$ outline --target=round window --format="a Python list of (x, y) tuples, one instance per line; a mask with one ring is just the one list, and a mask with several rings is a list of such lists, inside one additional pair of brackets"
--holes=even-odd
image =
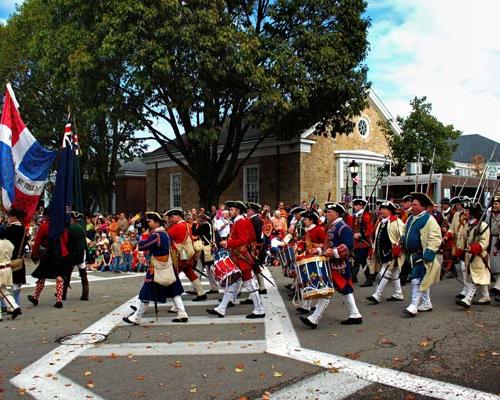
[(368, 120), (366, 118), (362, 117), (358, 122), (357, 126), (358, 128), (358, 133), (359, 133), (361, 137), (365, 138), (368, 137), (370, 128)]

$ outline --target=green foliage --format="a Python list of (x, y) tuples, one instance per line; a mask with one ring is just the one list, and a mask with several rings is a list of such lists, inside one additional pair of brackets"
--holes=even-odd
[[(328, 124), (333, 134), (345, 134), (353, 129), (351, 118), (363, 110), (368, 89), (367, 68), (363, 63), (368, 49), (367, 36), (368, 20), (362, 17), (367, 4), (361, 0), (162, 0), (102, 0), (98, 2), (79, 0), (27, 0), (9, 25), (21, 24), (22, 42), (27, 42), (26, 75), (23, 84), (37, 77), (30, 95), (41, 86), (46, 92), (43, 104), (50, 104), (54, 111), (69, 103), (80, 112), (80, 131), (85, 130), (96, 144), (96, 160), (99, 146), (117, 135), (121, 127), (129, 135), (142, 124), (162, 146), (170, 158), (178, 163), (198, 183), (201, 203), (208, 205), (215, 202), (232, 181), (246, 159), (239, 159), (241, 143), (250, 130), (259, 133), (249, 155), (270, 135), (289, 140), (320, 121), (319, 130)], [(22, 65), (14, 65), (15, 75), (19, 74)], [(166, 124), (168, 130), (158, 129)]]
[(71, 18), (66, 14), (67, 6), (78, 2), (61, 1), (26, 0), (0, 33), (0, 76), (12, 82), (21, 106), (21, 112), (34, 135), (45, 145), (56, 149), (60, 146), (65, 123), (70, 109), (74, 127), (77, 131), (82, 149), (82, 171), (85, 183), (87, 202), (97, 203), (104, 210), (109, 208), (113, 180), (119, 168), (119, 160), (128, 161), (146, 150), (141, 140), (134, 140), (134, 131), (143, 126), (131, 111), (126, 98), (120, 88), (119, 83), (124, 73), (121, 60), (104, 57), (98, 53), (104, 33), (96, 30), (99, 20), (99, 8), (86, 2), (80, 2), (80, 11)]
[(435, 148), (434, 173), (445, 173), (449, 168), (453, 166), (452, 157), (457, 145), (452, 143), (462, 134), (451, 125), (445, 125), (431, 114), (432, 106), (425, 97), (420, 98), (416, 97), (410, 102), (412, 111), (407, 118), (398, 117), (397, 122), (402, 131), (401, 134), (395, 133), (388, 125), (384, 126), (384, 132), (389, 142), (394, 162), (392, 169), (394, 174), (399, 175), (405, 171), (407, 163), (416, 161), (419, 153), (421, 158), (423, 173), (429, 173), (431, 166), (433, 152)]

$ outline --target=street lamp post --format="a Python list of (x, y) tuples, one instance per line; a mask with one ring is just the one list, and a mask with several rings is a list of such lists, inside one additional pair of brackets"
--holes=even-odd
[(352, 160), (350, 164), (348, 166), (353, 182), (353, 199), (357, 198), (356, 197), (357, 182), (355, 178), (358, 176), (359, 169), (359, 165), (354, 161), (356, 160)]

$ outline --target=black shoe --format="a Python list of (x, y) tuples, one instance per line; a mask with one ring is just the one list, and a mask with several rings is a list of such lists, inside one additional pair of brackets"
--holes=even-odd
[(409, 311), (406, 308), (403, 312), (405, 315), (412, 318), (416, 316), (418, 314), (414, 314)]
[(460, 299), (455, 302), (455, 304), (456, 304), (465, 308), (465, 309), (469, 309), (470, 307), (471, 306), (462, 300), (464, 299)]
[(63, 303), (61, 302), (56, 302), (54, 305), (55, 308), (59, 308), (59, 309), (63, 308)]
[(306, 309), (302, 307), (297, 307), (296, 310), (299, 314), (310, 314), (311, 312), (311, 310)]
[(288, 284), (284, 286), (285, 289), (290, 291), (294, 291), (295, 290), (295, 286), (292, 284)]
[(220, 292), (217, 290), (211, 289), (207, 291), (206, 294), (217, 294)]
[(197, 295), (197, 292), (193, 290), (186, 290), (185, 293), (189, 295)]
[(140, 324), (136, 322), (132, 322), (129, 318), (130, 317), (123, 317), (122, 320), (127, 323), (130, 324), (134, 325), (138, 325)]
[(495, 296), (500, 295), (500, 290), (499, 290), (495, 288), (491, 288), (490, 290), (490, 294), (493, 296)]
[(238, 303), (241, 305), (249, 305), (253, 304), (253, 302), (250, 298), (246, 298), (248, 299), (242, 300)]
[(348, 319), (341, 321), (341, 325), (353, 325), (362, 324), (362, 318), (348, 318)]
[(475, 300), (471, 302), (473, 303), (471, 304), (476, 305), (490, 305), (491, 303), (491, 301), (480, 302), (480, 301)]
[(247, 319), (254, 319), (265, 318), (265, 314), (259, 314), (251, 313), (246, 316)]
[(266, 295), (268, 293), (267, 290), (268, 289), (261, 289), (260, 291), (259, 289), (259, 294), (264, 295)]
[(371, 287), (373, 286), (373, 282), (370, 282), (368, 281), (362, 284), (360, 284), (360, 287)]
[(86, 296), (81, 296), (80, 301), (89, 301), (89, 298)]
[(188, 318), (186, 317), (182, 317), (184, 318), (174, 318), (172, 321), (172, 322), (177, 323), (184, 323), (188, 322)]
[(380, 301), (376, 299), (372, 294), (370, 297), (369, 295), (366, 299), (370, 301), (374, 304), (379, 304), (380, 302)]
[(404, 301), (404, 299), (396, 298), (398, 297), (391, 296), (391, 297), (387, 299), (387, 301), (392, 302), (400, 302)]
[(130, 305), (130, 307), (134, 312), (137, 311), (137, 307), (133, 305)]
[(454, 297), (459, 300), (460, 300), (466, 297), (464, 296), (466, 295), (460, 294), (459, 294)]
[(32, 295), (28, 295), (27, 297), (30, 302), (34, 305), (37, 306), (39, 302), (38, 299), (34, 298)]
[(220, 318), (224, 318), (224, 315), (220, 313), (214, 309), (206, 309), (206, 312), (212, 315), (216, 315)]
[(315, 329), (319, 326), (318, 325), (310, 321), (307, 317), (301, 316), (300, 319), (305, 325), (313, 329)]
[(207, 300), (207, 294), (202, 294), (204, 295), (199, 295), (192, 299), (193, 302), (197, 302)]
[(22, 314), (21, 309), (22, 308), (18, 307), (17, 308), (13, 310), (11, 316), (11, 317), (13, 321), (18, 316)]

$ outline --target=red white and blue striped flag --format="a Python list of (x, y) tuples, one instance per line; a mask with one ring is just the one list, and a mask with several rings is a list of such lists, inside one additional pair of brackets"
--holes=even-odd
[(2, 191), (2, 202), (5, 210), (16, 208), (23, 210), (26, 214), (24, 222), (28, 223), (34, 215), (41, 194), (48, 177), (51, 166), (57, 153), (46, 149), (40, 145), (22, 121), (18, 108), (19, 106), (11, 87), (8, 83), (0, 124), (0, 184)]

